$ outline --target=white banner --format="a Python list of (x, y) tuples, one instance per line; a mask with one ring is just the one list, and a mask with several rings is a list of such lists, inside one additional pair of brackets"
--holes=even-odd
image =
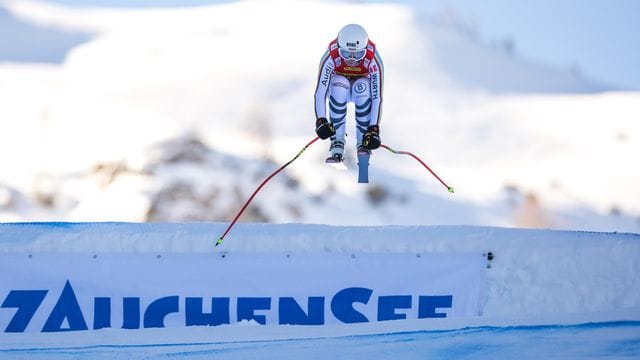
[(486, 290), (485, 260), (481, 254), (331, 253), (291, 253), (170, 254), (116, 253), (95, 255), (64, 253), (46, 254), (2, 253), (0, 259), (0, 332), (20, 333), (27, 332), (90, 331), (103, 328), (120, 328), (129, 329), (163, 327), (210, 326), (248, 321), (264, 324), (316, 325), (443, 317), (475, 317), (481, 313)]

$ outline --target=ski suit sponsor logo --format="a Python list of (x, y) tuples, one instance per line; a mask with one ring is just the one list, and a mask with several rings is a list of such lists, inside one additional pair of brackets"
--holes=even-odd
[[(342, 323), (364, 323), (372, 321), (398, 320), (410, 317), (421, 319), (448, 317), (441, 309), (453, 307), (453, 295), (424, 295), (390, 294), (378, 295), (371, 289), (364, 287), (347, 287), (327, 296), (292, 297), (294, 296), (209, 297), (205, 299), (211, 302), (210, 310), (204, 308), (204, 297), (183, 297), (173, 294), (148, 301), (135, 296), (127, 297), (89, 297), (85, 294), (79, 299), (70, 282), (67, 280), (53, 307), (42, 305), (54, 303), (45, 299), (51, 291), (45, 289), (35, 290), (11, 290), (4, 299), (0, 309), (17, 309), (4, 330), (5, 333), (22, 333), (30, 326), (36, 326), (44, 332), (84, 331), (115, 327), (126, 329), (153, 328), (165, 328), (165, 317), (172, 314), (183, 317), (185, 326), (213, 326), (246, 320), (253, 320), (260, 324), (275, 323), (282, 325), (324, 325), (327, 318), (332, 317)], [(43, 324), (31, 324), (35, 313), (45, 314), (46, 320)], [(375, 306), (375, 319), (371, 319), (358, 309), (366, 309)], [(113, 319), (112, 309), (121, 309), (122, 318)], [(93, 312), (87, 311), (86, 300), (92, 301)], [(273, 309), (266, 316), (259, 313)]]
[(367, 89), (367, 87), (365, 83), (361, 82), (357, 82), (355, 85), (354, 90), (356, 93), (360, 94), (364, 93)]
[(321, 82), (323, 86), (327, 86), (328, 82), (333, 71), (333, 66), (328, 65), (323, 68), (322, 79), (321, 77)]
[(379, 78), (378, 73), (372, 73), (371, 76), (371, 87), (372, 99), (376, 101), (379, 97)]
[(333, 81), (331, 84), (331, 86), (336, 87), (340, 87), (345, 89), (348, 90), (350, 89), (350, 87), (348, 83), (344, 83), (340, 81)]

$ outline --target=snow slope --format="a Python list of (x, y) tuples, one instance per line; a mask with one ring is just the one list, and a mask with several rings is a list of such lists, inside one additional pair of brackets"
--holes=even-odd
[[(356, 186), (354, 171), (337, 174), (321, 165), (327, 144), (314, 145), (286, 171), (290, 178), (277, 179), (256, 198), (254, 220), (368, 225), (403, 224), (459, 224), (639, 232), (639, 169), (632, 165), (640, 150), (638, 94), (609, 92), (573, 74), (544, 68), (479, 43), (452, 30), (417, 17), (409, 8), (395, 4), (353, 4), (316, 2), (252, 1), (182, 9), (125, 9), (69, 8), (30, 1), (3, 0), (0, 5), (23, 21), (37, 25), (95, 34), (94, 39), (71, 50), (61, 65), (31, 65), (10, 62), (0, 65), (0, 96), (8, 100), (0, 109), (0, 156), (5, 169), (0, 176), (0, 215), (3, 220), (138, 221), (227, 220), (265, 175), (293, 157), (313, 135), (311, 98), (319, 55), (340, 26), (353, 20), (364, 24), (383, 53), (386, 72), (383, 141), (392, 148), (409, 150), (419, 155), (458, 191), (452, 198), (413, 160), (377, 150), (373, 162), (370, 187)], [(196, 144), (207, 157), (171, 163), (163, 172), (154, 153), (172, 152), (174, 143)], [(289, 39), (296, 44), (296, 57), (272, 46), (274, 39)], [(246, 159), (258, 161), (271, 160), (244, 172)], [(230, 157), (229, 167), (219, 167), (216, 156)], [(237, 186), (229, 191), (228, 177), (236, 180)], [(354, 139), (350, 139), (347, 150), (353, 153)], [(298, 14), (294, 17), (285, 16), (285, 10)], [(283, 195), (291, 191), (294, 200)]]

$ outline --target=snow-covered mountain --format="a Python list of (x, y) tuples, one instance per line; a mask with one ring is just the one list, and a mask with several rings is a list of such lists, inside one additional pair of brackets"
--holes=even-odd
[[(380, 49), (385, 65), (385, 99), (382, 130), (384, 144), (419, 155), (457, 191), (452, 197), (414, 160), (379, 149), (372, 158), (371, 185), (357, 185), (355, 171), (337, 172), (323, 164), (328, 144), (317, 142), (259, 193), (243, 220), (371, 225), (380, 224), (463, 224), (629, 231), (640, 232), (640, 168), (633, 166), (640, 151), (640, 94), (613, 92), (574, 73), (536, 65), (493, 46), (486, 45), (455, 29), (417, 16), (410, 8), (396, 4), (359, 4), (330, 2), (250, 1), (181, 9), (126, 9), (70, 8), (23, 0), (1, 0), (0, 5), (13, 20), (7, 23), (91, 36), (87, 41), (71, 48), (61, 64), (18, 63), (5, 56), (0, 68), (0, 131), (0, 221), (47, 220), (106, 220), (141, 221), (229, 220), (264, 177), (295, 156), (314, 135), (312, 97), (319, 58), (340, 27), (348, 22), (362, 22)], [(353, 165), (354, 139), (348, 138), (349, 162)], [(8, 24), (0, 40), (14, 30)]]

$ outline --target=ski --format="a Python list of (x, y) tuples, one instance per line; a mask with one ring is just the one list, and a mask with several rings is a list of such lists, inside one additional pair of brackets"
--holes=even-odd
[(347, 168), (345, 164), (344, 163), (344, 158), (342, 154), (337, 153), (329, 157), (325, 160), (326, 163), (339, 170), (347, 170)]
[(330, 157), (325, 160), (327, 164), (333, 167), (338, 170), (347, 170), (347, 168), (342, 158), (332, 157)]
[(358, 163), (358, 183), (368, 183), (369, 181), (368, 177), (368, 173), (370, 154), (368, 151), (357, 151)]

